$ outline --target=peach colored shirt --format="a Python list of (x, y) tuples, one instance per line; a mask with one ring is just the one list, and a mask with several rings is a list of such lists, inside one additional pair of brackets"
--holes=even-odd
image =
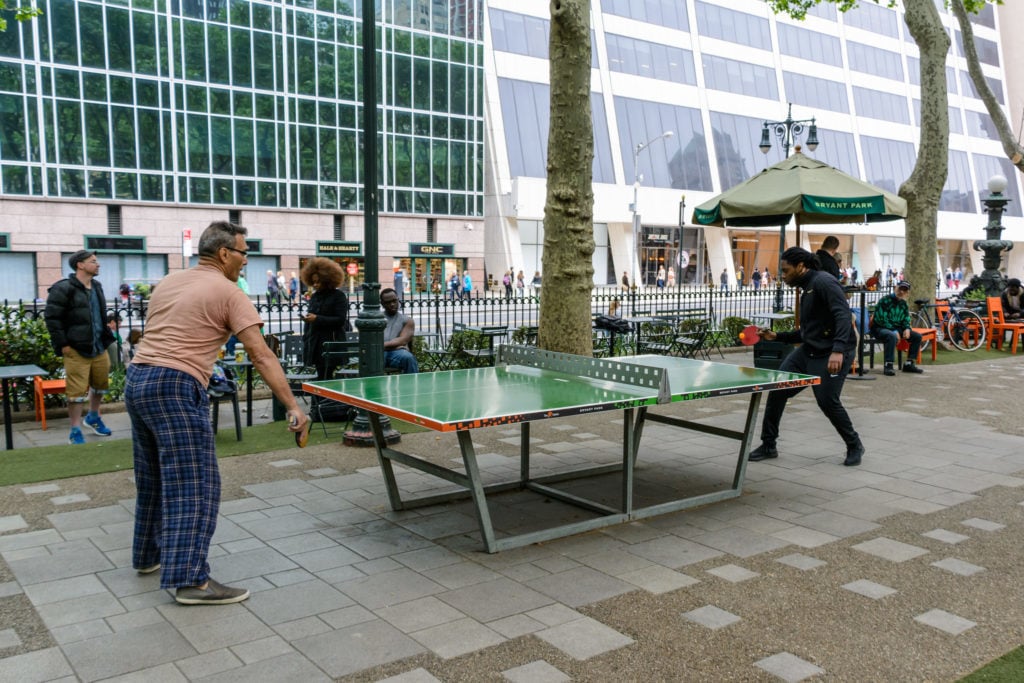
[(154, 289), (149, 303), (145, 331), (133, 360), (134, 364), (145, 364), (176, 369), (193, 376), (206, 388), (220, 348), (232, 333), (236, 333), (253, 325), (262, 325), (262, 320), (252, 303), (242, 290), (216, 267), (201, 264), (193, 268), (166, 276)]

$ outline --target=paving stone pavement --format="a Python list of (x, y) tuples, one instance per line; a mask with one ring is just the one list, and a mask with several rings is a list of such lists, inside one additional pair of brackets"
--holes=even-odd
[[(34, 528), (19, 514), (0, 516), (0, 681), (441, 681), (696, 680), (952, 680), (1024, 641), (1019, 541), (1024, 525), (1024, 432), (992, 425), (999, 415), (931, 414), (928, 403), (955, 391), (961, 404), (990, 392), (979, 384), (996, 373), (1008, 393), (1024, 379), (1023, 367), (1012, 358), (985, 369), (970, 365), (927, 368), (925, 376), (848, 384), (844, 397), (868, 450), (861, 468), (842, 468), (841, 445), (807, 393), (792, 402), (785, 417), (779, 460), (749, 464), (743, 497), (493, 555), (481, 553), (473, 510), (466, 502), (399, 512), (389, 510), (379, 467), (347, 467), (339, 445), (337, 462), (310, 466), (296, 450), (264, 458), (280, 475), (273, 481), (239, 482), (246, 496), (224, 501), (210, 556), (215, 578), (253, 591), (248, 602), (222, 607), (181, 607), (159, 585), (158, 575), (138, 576), (129, 565), (134, 501), (130, 487), (101, 505), (63, 480), (1, 489), (0, 498), (48, 500), (53, 510)], [(734, 443), (648, 423), (641, 448), (638, 487), (671, 492), (729, 485)], [(535, 468), (554, 471), (587, 462), (614, 462), (622, 416), (606, 415), (534, 424)], [(581, 513), (532, 493), (507, 493), (491, 501), (497, 528), (527, 530)], [(480, 468), (495, 481), (517, 473), (517, 430), (480, 430)], [(734, 429), (743, 424), (746, 398), (724, 398), (668, 408), (680, 415)], [(456, 455), (455, 444), (430, 434), (411, 434), (405, 448), (444, 459)], [(402, 493), (439, 493), (450, 486), (419, 472), (397, 467)], [(58, 418), (44, 436), (18, 424), (19, 445), (67, 436)], [(123, 413), (105, 418), (116, 433), (128, 429)], [(580, 485), (615, 493), (614, 480)], [(898, 396), (916, 381), (914, 396)]]

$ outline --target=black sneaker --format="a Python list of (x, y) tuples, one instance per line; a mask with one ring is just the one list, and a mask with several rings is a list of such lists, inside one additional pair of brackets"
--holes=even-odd
[(843, 465), (846, 466), (856, 466), (860, 464), (865, 450), (862, 444), (859, 444), (855, 447), (848, 449)]
[(883, 372), (884, 376), (895, 376), (896, 374), (894, 367), (892, 363), (886, 363)]
[(758, 447), (749, 453), (748, 461), (753, 462), (762, 461), (768, 459), (773, 459), (778, 457), (778, 450), (773, 446), (769, 446), (763, 444)]
[(145, 575), (153, 573), (161, 569), (161, 565), (158, 561), (157, 563), (145, 567), (137, 568), (136, 570), (139, 575)]
[(908, 373), (923, 374), (923, 370), (917, 366), (912, 362), (907, 362), (902, 366), (902, 371)]
[(176, 589), (175, 599), (179, 604), (188, 605), (221, 605), (241, 602), (249, 598), (250, 594), (248, 589), (235, 588), (223, 585), (210, 578), (207, 586), (204, 590), (196, 586), (188, 587), (180, 587)]

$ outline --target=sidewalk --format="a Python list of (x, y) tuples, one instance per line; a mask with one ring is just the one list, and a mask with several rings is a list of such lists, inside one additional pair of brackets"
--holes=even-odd
[[(0, 681), (435, 681), (788, 680), (954, 680), (1021, 644), (1024, 603), (1020, 540), (1024, 527), (1024, 432), (1018, 407), (1024, 364), (1011, 356), (997, 361), (925, 368), (926, 374), (847, 383), (843, 398), (868, 449), (862, 467), (842, 468), (842, 445), (806, 391), (786, 410), (779, 460), (749, 464), (743, 497), (495, 555), (482, 554), (471, 507), (463, 503), (394, 513), (388, 506), (378, 466), (366, 466), (367, 452), (332, 446), (233, 458), (225, 483), (247, 494), (224, 502), (211, 556), (213, 577), (254, 591), (246, 603), (221, 607), (180, 607), (154, 576), (139, 576), (129, 567), (134, 492), (124, 473), (0, 489), (2, 510), (46, 506), (45, 523), (29, 525), (20, 513), (0, 517)], [(640, 447), (638, 487), (688, 489), (729, 480), (734, 442), (648, 423)], [(608, 413), (533, 424), (537, 467), (613, 461), (620, 455), (621, 415)], [(491, 504), (496, 526), (510, 531), (582, 513), (530, 493), (509, 493)], [(518, 470), (518, 429), (496, 428), (474, 432), (481, 468), (498, 480)], [(739, 396), (672, 405), (666, 412), (731, 428), (740, 426), (748, 400)], [(454, 437), (419, 432), (403, 437), (403, 448), (443, 460), (457, 455)], [(54, 419), (44, 435), (35, 423), (17, 424), (17, 447), (67, 439), (67, 420)], [(402, 492), (421, 494), (450, 488), (446, 483), (411, 470), (400, 470)], [(116, 435), (129, 429), (125, 413), (104, 415)], [(85, 483), (108, 499), (82, 500)], [(255, 403), (254, 418), (269, 411), (269, 401)], [(750, 363), (748, 354), (733, 354), (726, 361)], [(227, 407), (220, 428), (233, 429)]]

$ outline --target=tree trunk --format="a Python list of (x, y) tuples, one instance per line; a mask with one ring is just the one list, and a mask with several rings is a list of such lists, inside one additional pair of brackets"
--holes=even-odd
[(593, 152), (593, 130), (590, 101), (591, 59), (590, 28), (590, 0), (551, 0), (550, 58), (550, 125), (547, 158), (547, 192), (544, 218), (543, 283), (540, 299), (538, 346), (549, 350), (592, 356), (592, 325), (590, 304), (593, 281), (592, 255), (594, 251), (592, 170)]
[(973, 11), (977, 2), (970, 2), (971, 9), (966, 8), (964, 0), (952, 0), (951, 4), (961, 30), (965, 58), (968, 66), (969, 75), (995, 126), (1004, 151), (1011, 161), (1020, 171), (1024, 172), (1024, 148), (1015, 140), (1012, 129), (1003, 111), (984, 76), (978, 57), (973, 34), (973, 28), (969, 20), (968, 11)]
[(936, 284), (937, 252), (937, 215), (942, 190), (947, 178), (949, 138), (948, 103), (945, 62), (950, 46), (950, 39), (943, 27), (933, 0), (904, 0), (905, 22), (919, 49), (920, 55), (921, 110), (920, 137), (917, 160), (913, 172), (899, 189), (899, 195), (907, 200), (905, 275), (914, 287), (914, 298), (933, 299)]

